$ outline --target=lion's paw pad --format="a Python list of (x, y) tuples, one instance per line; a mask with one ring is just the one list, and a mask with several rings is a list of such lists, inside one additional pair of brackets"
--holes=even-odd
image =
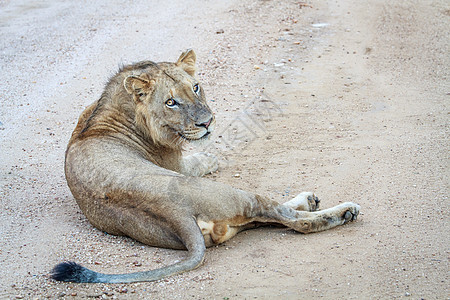
[(344, 220), (344, 224), (349, 222), (352, 221), (356, 220), (360, 210), (360, 206), (357, 204), (349, 202), (343, 204), (342, 205), (345, 210), (342, 216), (342, 217)]
[(310, 211), (315, 211), (319, 210), (319, 205), (320, 201), (318, 197), (313, 194), (307, 197), (308, 203), (309, 203)]

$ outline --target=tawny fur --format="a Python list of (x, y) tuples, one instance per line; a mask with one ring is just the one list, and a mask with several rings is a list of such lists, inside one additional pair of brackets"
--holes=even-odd
[(199, 177), (218, 169), (217, 158), (204, 152), (185, 157), (181, 156), (183, 143), (208, 139), (215, 126), (214, 117), (206, 102), (203, 90), (194, 76), (196, 57), (191, 49), (182, 54), (176, 63), (156, 63), (147, 61), (124, 67), (110, 80), (99, 100), (88, 107), (81, 115), (67, 147), (65, 165), (66, 178), (70, 189), (80, 208), (92, 224), (99, 229), (115, 235), (125, 235), (152, 246), (188, 250), (186, 259), (173, 265), (150, 271), (126, 274), (104, 274), (95, 272), (73, 263), (64, 263), (55, 267), (52, 277), (57, 280), (80, 282), (129, 282), (157, 280), (164, 277), (193, 269), (203, 262), (206, 247), (226, 241), (242, 230), (255, 227), (255, 224), (277, 223), (303, 233), (315, 232), (329, 229), (355, 219), (359, 211), (359, 205), (349, 202), (318, 212), (318, 199), (311, 193), (303, 193), (283, 205), (260, 196)]

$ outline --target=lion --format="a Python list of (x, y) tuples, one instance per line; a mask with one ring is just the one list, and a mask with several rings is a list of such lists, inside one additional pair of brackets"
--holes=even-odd
[(196, 55), (193, 50), (184, 51), (175, 63), (145, 61), (123, 67), (111, 78), (99, 100), (89, 106), (82, 112), (68, 145), (65, 157), (65, 173), (68, 185), (81, 210), (93, 226), (109, 234), (127, 236), (150, 246), (188, 250), (185, 259), (174, 264), (153, 270), (124, 274), (104, 274), (93, 271), (73, 262), (63, 262), (54, 267), (51, 276), (55, 280), (68, 282), (121, 283), (152, 281), (191, 270), (202, 264), (207, 247), (225, 242), (241, 231), (266, 224), (278, 224), (302, 233), (311, 233), (326, 230), (356, 219), (361, 206), (348, 202), (319, 211), (319, 200), (312, 192), (305, 192), (283, 204), (258, 195), (201, 177), (218, 169), (218, 161), (215, 156), (203, 153), (182, 157), (183, 146), (188, 142), (200, 142), (208, 139), (215, 128), (215, 118), (205, 99), (204, 91), (195, 76), (196, 65)]

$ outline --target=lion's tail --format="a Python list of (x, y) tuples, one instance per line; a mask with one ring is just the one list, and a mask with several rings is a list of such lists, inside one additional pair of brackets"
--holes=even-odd
[(59, 281), (85, 283), (126, 283), (158, 280), (165, 277), (185, 272), (194, 269), (200, 265), (203, 261), (206, 250), (204, 238), (195, 220), (192, 218), (183, 223), (186, 226), (182, 228), (185, 232), (180, 232), (180, 237), (184, 240), (188, 253), (186, 259), (171, 265), (161, 268), (147, 271), (124, 274), (104, 274), (93, 271), (73, 262), (66, 262), (56, 265), (51, 272), (51, 278)]
[(84, 283), (126, 283), (158, 280), (165, 277), (185, 272), (196, 268), (202, 263), (204, 256), (205, 250), (204, 250), (193, 255), (189, 255), (187, 259), (172, 265), (158, 269), (141, 272), (130, 273), (126, 274), (105, 274), (96, 272), (82, 266), (74, 262), (64, 262), (55, 266), (51, 272), (51, 278), (58, 281)]
[(95, 272), (84, 267), (74, 262), (65, 262), (59, 264), (55, 266), (51, 272), (51, 278), (58, 281), (73, 282), (83, 283), (94, 282), (98, 282), (99, 273)]

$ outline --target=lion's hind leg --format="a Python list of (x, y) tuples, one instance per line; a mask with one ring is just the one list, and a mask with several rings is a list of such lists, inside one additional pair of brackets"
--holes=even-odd
[(302, 193), (297, 197), (290, 201), (284, 204), (279, 204), (266, 198), (256, 196), (259, 208), (254, 221), (268, 223), (278, 223), (302, 233), (310, 233), (322, 231), (330, 229), (356, 219), (360, 209), (359, 205), (351, 202), (347, 202), (334, 207), (319, 211), (307, 211), (297, 210), (298, 208), (305, 209), (311, 209), (310, 205), (316, 202), (315, 198), (312, 193)]
[[(356, 219), (360, 210), (360, 205), (350, 202), (346, 202), (337, 206), (319, 211), (310, 212), (300, 211), (295, 211), (294, 216), (290, 211), (286, 215), (291, 219), (283, 222), (283, 224), (301, 233), (312, 233), (327, 230), (347, 223)], [(282, 212), (280, 216), (285, 217), (285, 212)]]

